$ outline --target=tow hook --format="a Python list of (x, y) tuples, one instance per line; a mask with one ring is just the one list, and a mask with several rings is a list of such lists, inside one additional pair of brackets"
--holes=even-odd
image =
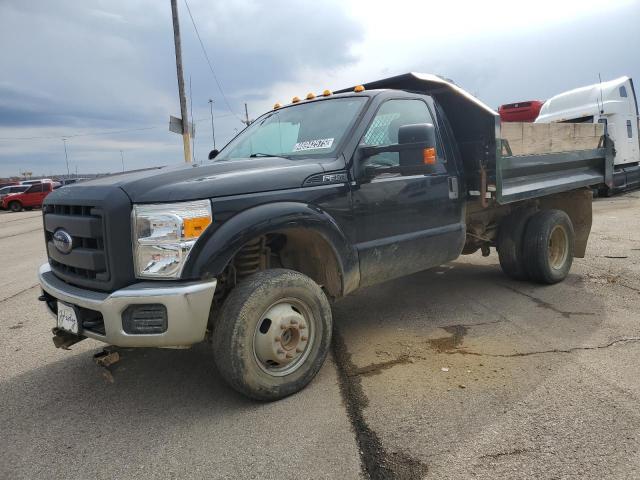
[(53, 328), (52, 332), (54, 335), (52, 339), (54, 344), (56, 348), (61, 348), (68, 351), (70, 346), (79, 342), (85, 339), (86, 337), (75, 335), (71, 333), (58, 328)]

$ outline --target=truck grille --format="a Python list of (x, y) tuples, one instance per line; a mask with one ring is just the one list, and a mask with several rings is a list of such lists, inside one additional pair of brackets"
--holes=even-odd
[[(105, 247), (104, 226), (102, 210), (93, 206), (83, 205), (70, 205), (48, 204), (43, 209), (46, 246), (50, 265), (55, 274), (61, 278), (71, 283), (84, 284), (86, 280), (102, 282), (108, 282), (110, 278), (109, 266)], [(55, 247), (53, 239), (54, 233), (59, 230), (64, 230), (72, 237), (72, 250), (68, 253), (62, 253)]]

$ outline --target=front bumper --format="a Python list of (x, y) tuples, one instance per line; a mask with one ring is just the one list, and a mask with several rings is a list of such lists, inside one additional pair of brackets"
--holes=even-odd
[[(217, 283), (216, 279), (199, 282), (170, 282), (158, 281), (137, 283), (111, 293), (99, 292), (84, 289), (67, 284), (54, 275), (48, 263), (41, 265), (38, 273), (40, 285), (44, 291), (54, 299), (100, 313), (104, 323), (104, 334), (81, 328), (80, 335), (123, 347), (179, 347), (188, 346), (204, 340), (213, 297)], [(124, 331), (122, 323), (122, 313), (128, 306), (140, 304), (162, 304), (167, 308), (167, 331), (157, 334), (129, 334)], [(50, 313), (55, 314), (50, 308)]]

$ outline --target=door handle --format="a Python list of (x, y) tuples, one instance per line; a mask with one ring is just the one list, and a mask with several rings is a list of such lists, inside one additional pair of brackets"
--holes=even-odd
[(458, 180), (456, 176), (449, 176), (448, 178), (449, 196), (450, 199), (458, 199), (459, 195), (458, 190)]

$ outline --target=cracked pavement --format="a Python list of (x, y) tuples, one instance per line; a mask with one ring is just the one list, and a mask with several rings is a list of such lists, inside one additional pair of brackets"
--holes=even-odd
[(640, 215), (640, 192), (595, 201), (594, 223), (586, 258), (575, 260), (570, 277), (558, 286), (542, 286), (509, 280), (501, 274), (495, 252), (486, 258), (474, 254), (442, 267), (356, 292), (333, 305), (336, 330), (333, 355), (314, 382), (302, 393), (272, 404), (250, 402), (226, 388), (214, 370), (211, 353), (203, 344), (190, 350), (120, 350), (120, 361), (111, 367), (111, 380), (92, 358), (103, 347), (90, 339), (73, 346), (70, 352), (55, 350), (48, 335), (53, 322), (36, 299), (35, 270), (45, 257), (38, 212), (0, 213), (0, 478), (285, 478), (514, 479), (519, 478), (640, 479)]

